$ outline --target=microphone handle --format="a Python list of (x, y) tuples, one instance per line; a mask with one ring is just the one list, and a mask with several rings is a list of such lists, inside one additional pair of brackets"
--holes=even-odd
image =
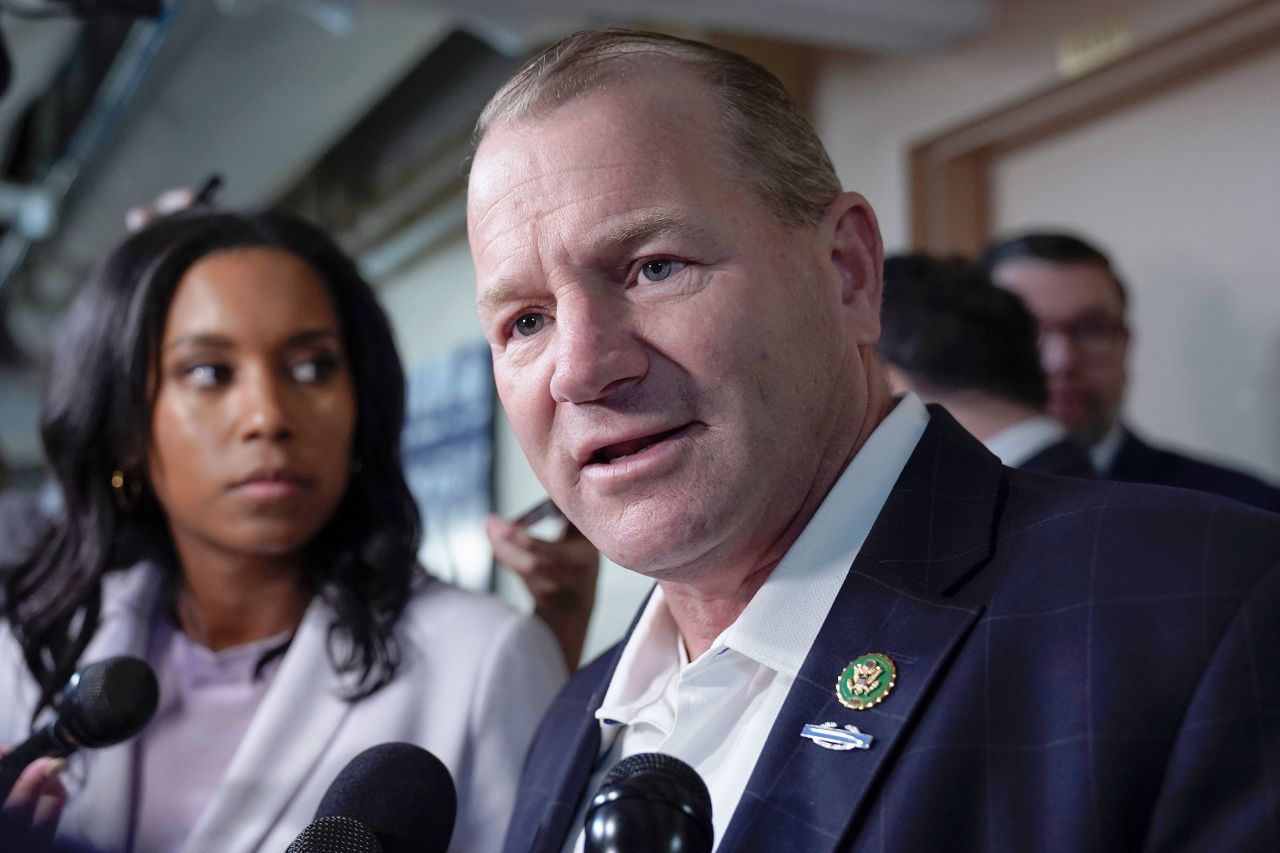
[(56, 721), (41, 728), (0, 758), (0, 804), (6, 799), (23, 770), (36, 759), (46, 756), (53, 757), (66, 757), (76, 750), (75, 744), (57, 734)]

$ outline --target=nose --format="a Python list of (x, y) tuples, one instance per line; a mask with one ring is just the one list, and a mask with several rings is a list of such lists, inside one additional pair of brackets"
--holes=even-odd
[(271, 370), (264, 368), (244, 372), (239, 395), (239, 425), (242, 440), (282, 440), (293, 433), (280, 381)]
[(555, 366), (550, 386), (552, 397), (558, 403), (586, 403), (606, 398), (641, 379), (648, 370), (648, 357), (644, 344), (636, 337), (626, 304), (615, 304), (608, 298), (584, 294), (568, 300), (562, 299), (557, 307)]
[(1040, 336), (1039, 346), (1042, 368), (1047, 376), (1059, 376), (1068, 372), (1076, 363), (1078, 356), (1077, 347), (1069, 336), (1059, 331), (1043, 331)]

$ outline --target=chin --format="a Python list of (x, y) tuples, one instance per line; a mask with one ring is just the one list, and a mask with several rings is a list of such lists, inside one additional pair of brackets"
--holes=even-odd
[(655, 580), (689, 581), (688, 566), (706, 556), (717, 544), (707, 540), (707, 531), (719, 529), (701, 516), (696, 518), (686, 511), (669, 514), (666, 518), (651, 512), (628, 522), (625, 518), (603, 530), (598, 538), (587, 535), (611, 561), (627, 569)]
[(299, 553), (306, 548), (315, 537), (316, 531), (309, 529), (289, 529), (255, 530), (240, 537), (235, 547), (247, 554), (263, 557), (281, 557)]

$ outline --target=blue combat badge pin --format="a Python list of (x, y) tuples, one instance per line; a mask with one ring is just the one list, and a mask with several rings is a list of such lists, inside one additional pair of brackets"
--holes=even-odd
[(846, 725), (842, 728), (833, 722), (825, 722), (821, 724), (807, 724), (802, 728), (801, 736), (809, 739), (822, 748), (838, 751), (845, 751), (855, 749), (869, 749), (874, 739), (871, 735), (862, 733), (857, 727)]
[(868, 653), (855, 658), (841, 673), (837, 681), (836, 694), (842, 705), (853, 710), (865, 710), (883, 701), (893, 689), (896, 683), (896, 667), (892, 659), (882, 653)]

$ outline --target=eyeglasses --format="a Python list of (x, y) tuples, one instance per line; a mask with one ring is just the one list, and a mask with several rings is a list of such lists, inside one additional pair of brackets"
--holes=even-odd
[(1050, 338), (1059, 336), (1084, 353), (1092, 355), (1110, 352), (1127, 338), (1128, 328), (1122, 319), (1096, 316), (1092, 316), (1069, 322), (1050, 325), (1041, 324), (1039, 332), (1039, 343), (1042, 348)]

